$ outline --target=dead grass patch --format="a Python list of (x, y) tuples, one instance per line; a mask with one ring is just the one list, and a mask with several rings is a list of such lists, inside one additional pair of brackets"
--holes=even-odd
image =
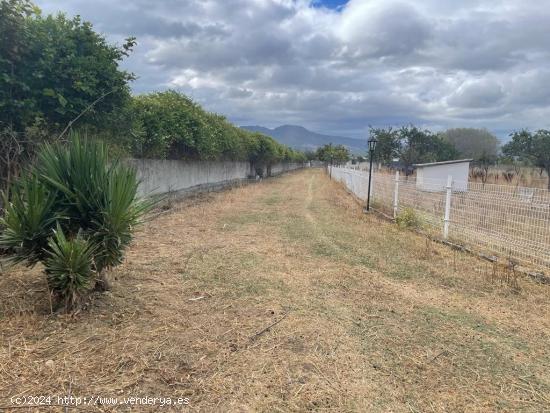
[[(424, 238), (364, 213), (352, 198), (317, 170), (309, 170), (216, 194), (207, 194), (180, 204), (148, 223), (140, 232), (123, 265), (112, 273), (114, 289), (108, 294), (91, 298), (88, 308), (73, 316), (51, 316), (43, 277), (38, 270), (16, 269), (0, 277), (0, 406), (9, 405), (9, 397), (20, 394), (90, 395), (190, 397), (189, 411), (333, 411), (406, 411), (542, 411), (550, 409), (550, 353), (550, 317), (549, 288), (522, 278), (519, 291), (486, 279), (481, 261), (436, 244), (427, 244)], [(182, 411), (178, 408), (141, 407), (140, 411)], [(113, 406), (97, 406), (89, 411), (114, 411)]]

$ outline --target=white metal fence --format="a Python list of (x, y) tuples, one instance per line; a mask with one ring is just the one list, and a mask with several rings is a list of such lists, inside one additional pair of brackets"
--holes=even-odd
[[(371, 202), (374, 207), (394, 216), (398, 215), (403, 208), (412, 208), (417, 214), (426, 230), (439, 233), (442, 237), (468, 246), (479, 251), (515, 260), (524, 265), (550, 268), (550, 192), (546, 190), (512, 186), (472, 183), (458, 185), (450, 179), (445, 182), (438, 181), (417, 183), (415, 179), (401, 176), (397, 172), (395, 176), (379, 173), (373, 173), (371, 188)], [(330, 173), (332, 178), (344, 184), (347, 189), (361, 200), (367, 200), (368, 172), (332, 166)]]

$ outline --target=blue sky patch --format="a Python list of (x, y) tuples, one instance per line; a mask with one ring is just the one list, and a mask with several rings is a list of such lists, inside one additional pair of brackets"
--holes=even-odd
[(314, 0), (313, 3), (314, 7), (324, 7), (332, 9), (338, 9), (345, 5), (348, 1), (349, 0)]

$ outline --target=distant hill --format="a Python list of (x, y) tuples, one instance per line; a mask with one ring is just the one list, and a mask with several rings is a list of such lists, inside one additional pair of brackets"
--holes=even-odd
[(341, 144), (348, 148), (352, 153), (359, 154), (364, 154), (366, 151), (366, 141), (357, 139), (337, 136), (326, 135), (313, 132), (301, 126), (291, 125), (285, 125), (271, 129), (260, 126), (242, 126), (242, 128), (250, 131), (259, 132), (272, 137), (280, 143), (302, 151), (309, 150), (313, 151), (326, 144), (331, 143), (336, 145)]

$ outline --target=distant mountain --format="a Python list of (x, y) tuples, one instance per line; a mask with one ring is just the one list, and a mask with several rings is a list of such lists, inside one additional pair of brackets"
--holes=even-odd
[(272, 137), (280, 143), (301, 151), (309, 150), (313, 151), (322, 146), (329, 143), (336, 145), (342, 144), (349, 149), (351, 153), (360, 154), (366, 153), (366, 141), (357, 139), (337, 136), (326, 135), (313, 132), (301, 126), (291, 125), (284, 125), (273, 129), (271, 129), (260, 126), (243, 126), (240, 128), (255, 132), (259, 132)]

